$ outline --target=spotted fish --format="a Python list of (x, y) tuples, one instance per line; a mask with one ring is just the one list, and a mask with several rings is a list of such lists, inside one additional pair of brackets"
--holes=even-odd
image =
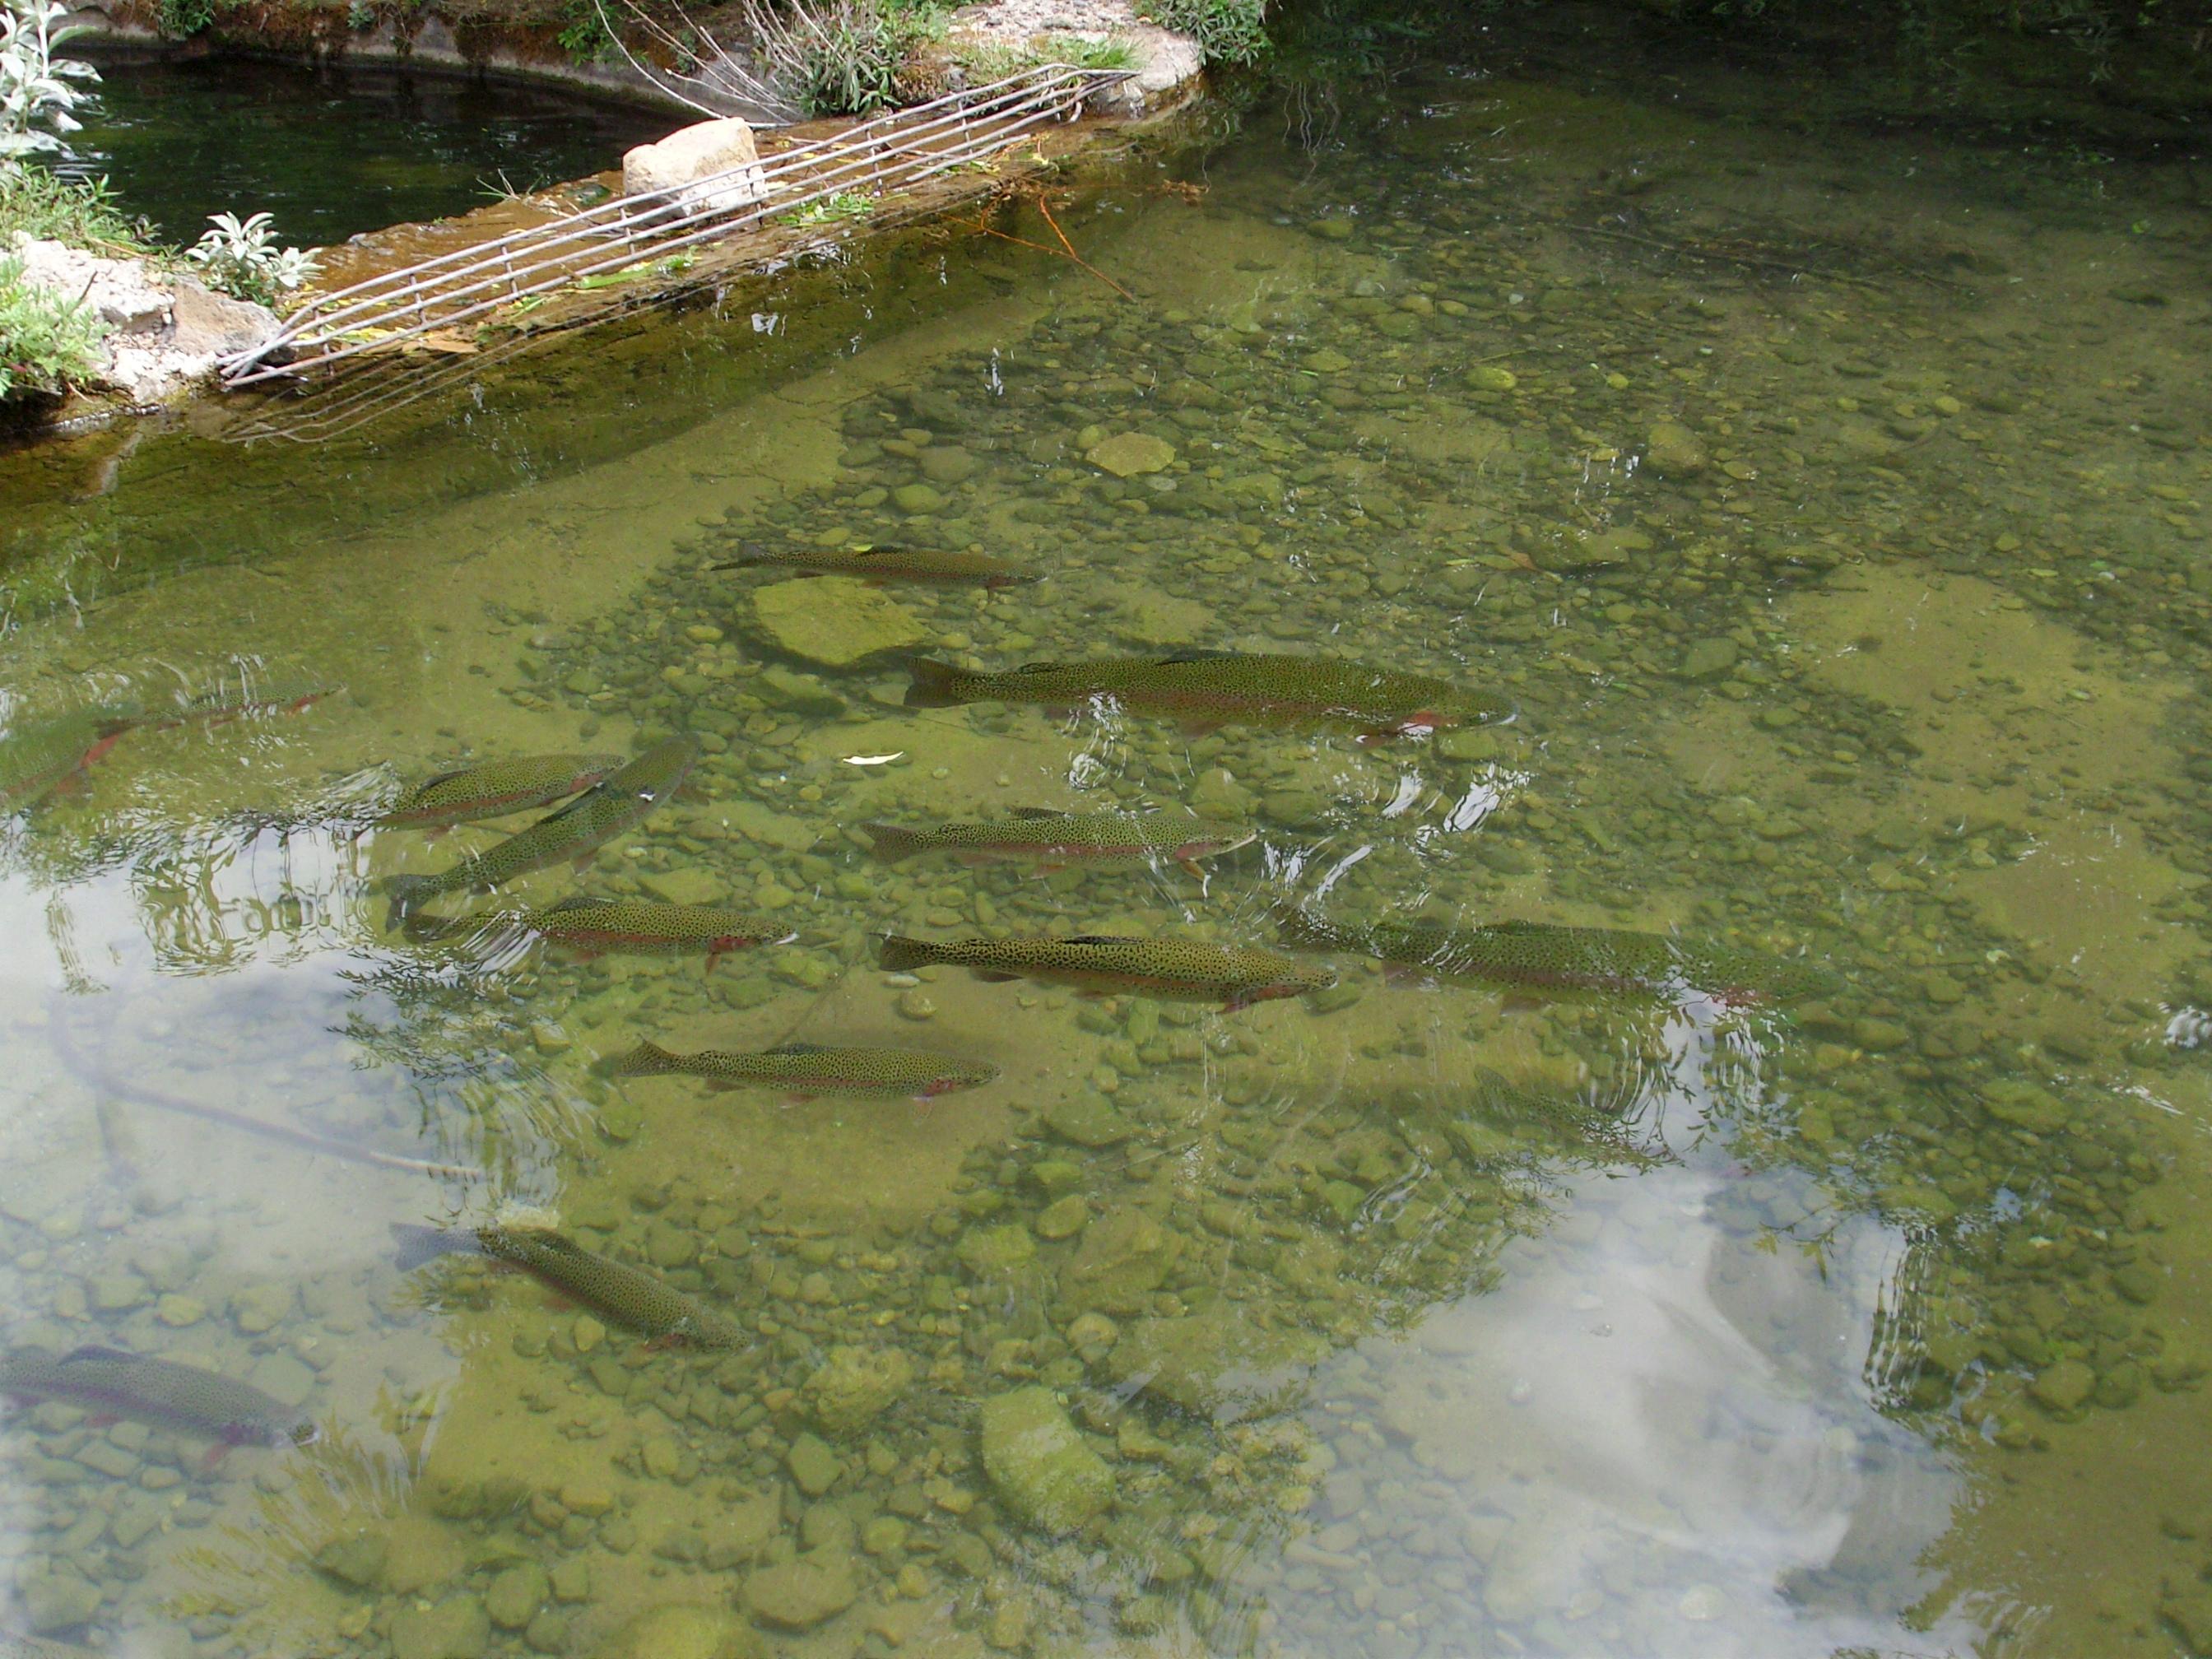
[(750, 1085), (780, 1087), (801, 1095), (856, 1093), (927, 1097), (988, 1084), (998, 1076), (998, 1068), (991, 1063), (919, 1049), (789, 1044), (765, 1051), (673, 1054), (646, 1040), (629, 1054), (602, 1062), (595, 1068), (605, 1076), (684, 1075), (724, 1088)]
[(897, 581), (945, 585), (975, 583), (994, 589), (1039, 580), (1036, 574), (980, 553), (890, 545), (855, 548), (810, 549), (775, 554), (749, 548), (745, 557), (712, 565), (711, 570), (752, 569), (794, 573), (801, 575), (840, 574), (854, 576), (872, 586)]
[(741, 1346), (750, 1337), (736, 1322), (642, 1270), (587, 1250), (551, 1229), (494, 1224), (447, 1231), (395, 1222), (391, 1230), (400, 1248), (399, 1264), (404, 1272), (447, 1255), (483, 1255), (509, 1263), (626, 1328), (651, 1337), (704, 1348)]
[(1419, 974), (1532, 989), (1622, 993), (1674, 997), (1692, 994), (1728, 1004), (1792, 1000), (1834, 990), (1837, 976), (1820, 964), (1644, 932), (1509, 921), (1461, 929), (1418, 922), (1387, 921), (1364, 927), (1333, 925), (1299, 911), (1281, 919), (1282, 942), (1296, 949), (1356, 951)]
[(696, 739), (678, 736), (646, 750), (562, 808), (514, 836), (434, 875), (396, 875), (382, 878), (371, 889), (388, 896), (386, 930), (398, 925), (416, 906), (439, 895), (460, 891), (487, 892), (521, 875), (563, 861), (580, 861), (596, 848), (639, 823), (681, 787), (700, 751)]
[(1039, 704), (1059, 708), (1117, 708), (1178, 720), (1193, 731), (1235, 723), (1351, 730), (1369, 743), (1511, 717), (1510, 701), (1421, 675), (1401, 673), (1335, 659), (1286, 655), (1190, 653), (1165, 658), (1033, 664), (1011, 672), (970, 673), (927, 658), (909, 660), (908, 708), (936, 708), (988, 701)]
[(1065, 939), (973, 939), (937, 943), (890, 934), (880, 942), (878, 963), (886, 970), (901, 971), (935, 963), (966, 966), (978, 980), (1002, 981), (1021, 978), (1069, 985), (1096, 994), (1131, 994), (1169, 1000), (1219, 1001), (1225, 1010), (1326, 988), (1336, 982), (1334, 969), (1303, 964), (1271, 951), (1188, 940), (1079, 936)]
[(234, 1445), (283, 1446), (305, 1443), (317, 1437), (310, 1418), (246, 1382), (198, 1367), (101, 1346), (82, 1346), (62, 1356), (38, 1348), (18, 1348), (0, 1359), (0, 1392), (21, 1399), (63, 1401), (85, 1408)]
[(1009, 818), (971, 823), (948, 823), (921, 830), (874, 822), (863, 823), (877, 856), (892, 862), (933, 851), (948, 850), (963, 863), (977, 864), (998, 860), (1030, 862), (1048, 867), (1075, 865), (1109, 866), (1139, 864), (1161, 855), (1178, 861), (1194, 876), (1200, 873), (1197, 860), (1242, 848), (1255, 838), (1250, 828), (1171, 812), (1069, 814), (1040, 809), (1017, 809)]
[(495, 817), (547, 805), (594, 786), (623, 765), (621, 756), (591, 754), (557, 754), (500, 760), (437, 775), (410, 792), (374, 822), (380, 828), (431, 829)]
[(796, 932), (783, 924), (732, 909), (628, 899), (609, 900), (574, 895), (542, 909), (450, 919), (410, 917), (406, 928), (410, 938), (430, 939), (500, 933), (529, 933), (583, 955), (705, 953), (709, 971), (722, 956), (737, 950), (793, 939)]
[(14, 812), (34, 804), (68, 778), (101, 759), (126, 732), (148, 722), (145, 717), (119, 708), (100, 708), (79, 711), (15, 728), (0, 739), (0, 812)]

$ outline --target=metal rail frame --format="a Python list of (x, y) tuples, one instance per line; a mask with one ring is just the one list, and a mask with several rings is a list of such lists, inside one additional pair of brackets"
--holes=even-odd
[[(367, 354), (388, 352), (421, 337), (472, 321), (521, 299), (543, 295), (720, 239), (864, 185), (879, 195), (988, 157), (1044, 122), (1073, 119), (1086, 101), (1134, 73), (1048, 64), (861, 124), (839, 134), (684, 184), (626, 197), (364, 280), (308, 301), (270, 339), (222, 362), (224, 385), (232, 389), (291, 377)], [(614, 294), (603, 311), (561, 321), (573, 327), (626, 308), (634, 296)], [(738, 209), (711, 205), (717, 196), (748, 191), (755, 198)]]

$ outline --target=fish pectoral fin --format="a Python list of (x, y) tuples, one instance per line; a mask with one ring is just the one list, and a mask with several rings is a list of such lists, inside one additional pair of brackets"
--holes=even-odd
[(1196, 858), (1183, 858), (1176, 860), (1183, 870), (1194, 879), (1201, 880), (1205, 879), (1205, 872)]
[(981, 967), (973, 967), (970, 970), (972, 976), (978, 981), (989, 983), (1002, 983), (1016, 981), (1023, 977), (1019, 974)]

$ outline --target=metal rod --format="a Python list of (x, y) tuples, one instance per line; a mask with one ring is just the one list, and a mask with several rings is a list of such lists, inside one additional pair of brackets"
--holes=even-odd
[[(226, 362), (227, 384), (235, 387), (287, 377), (369, 352), (398, 346), (435, 328), (451, 328), (506, 305), (727, 236), (824, 200), (864, 176), (879, 187), (917, 185), (1003, 147), (1042, 122), (1077, 113), (1085, 100), (1130, 73), (1043, 66), (969, 93), (954, 94), (696, 181), (625, 198), (359, 282), (304, 305), (273, 339)], [(734, 223), (715, 198), (734, 189), (758, 199), (784, 198)], [(291, 362), (270, 364), (271, 353), (289, 349)], [(975, 118), (983, 112), (992, 124), (979, 134)], [(896, 138), (899, 160), (884, 166)], [(608, 309), (624, 308), (624, 295)]]

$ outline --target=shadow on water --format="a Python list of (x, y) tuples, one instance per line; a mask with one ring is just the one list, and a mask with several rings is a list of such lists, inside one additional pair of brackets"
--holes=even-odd
[[(1339, 107), (1326, 145), (1267, 119), (1072, 189), (1054, 217), (1136, 300), (999, 240), (922, 238), (509, 366), (474, 395), (316, 450), (151, 433), (82, 491), (69, 450), (15, 465), (9, 728), (267, 663), (343, 686), (300, 710), (123, 733), (78, 780), (15, 815), (2, 867), (0, 1270), (10, 1350), (115, 1346), (206, 1365), (314, 1417), (313, 1445), (208, 1455), (204, 1437), (49, 1399), (9, 1420), (0, 1525), (18, 1623), (127, 1655), (734, 1654), (1771, 1655), (2149, 1652), (2201, 1636), (2203, 1164), (2206, 639), (2200, 213), (2154, 168), (2082, 185), (2008, 156), (1715, 122), (1511, 77), (1471, 51)], [(380, 878), (441, 870), (528, 820), (428, 836), (369, 823), (404, 785), (488, 757), (641, 747), (681, 730), (701, 745), (690, 789), (620, 840), (439, 915), (586, 894), (744, 909), (781, 942), (705, 961), (386, 933)], [(1195, 650), (1332, 652), (1501, 694), (1518, 717), (1404, 742), (1000, 703), (908, 708), (903, 652), (983, 667)], [(875, 936), (1097, 934), (1267, 944), (1291, 908), (1404, 962), (1338, 950), (1334, 988), (1243, 1010), (874, 966)], [(1194, 810), (1257, 831), (1197, 872), (873, 859), (861, 824), (1006, 816), (1018, 808)], [(475, 1255), (402, 1272), (390, 1226), (545, 1223), (740, 1322), (734, 1347), (672, 1349)], [(593, 1070), (644, 1036), (677, 1051), (918, 1042), (994, 1063), (996, 1081), (921, 1103), (733, 1091)], [(709, 569), (735, 555), (882, 542), (1001, 553), (1047, 577), (997, 591)], [(1668, 937), (1651, 990), (1562, 983), (1590, 936), (1473, 930), (1515, 921)]]

